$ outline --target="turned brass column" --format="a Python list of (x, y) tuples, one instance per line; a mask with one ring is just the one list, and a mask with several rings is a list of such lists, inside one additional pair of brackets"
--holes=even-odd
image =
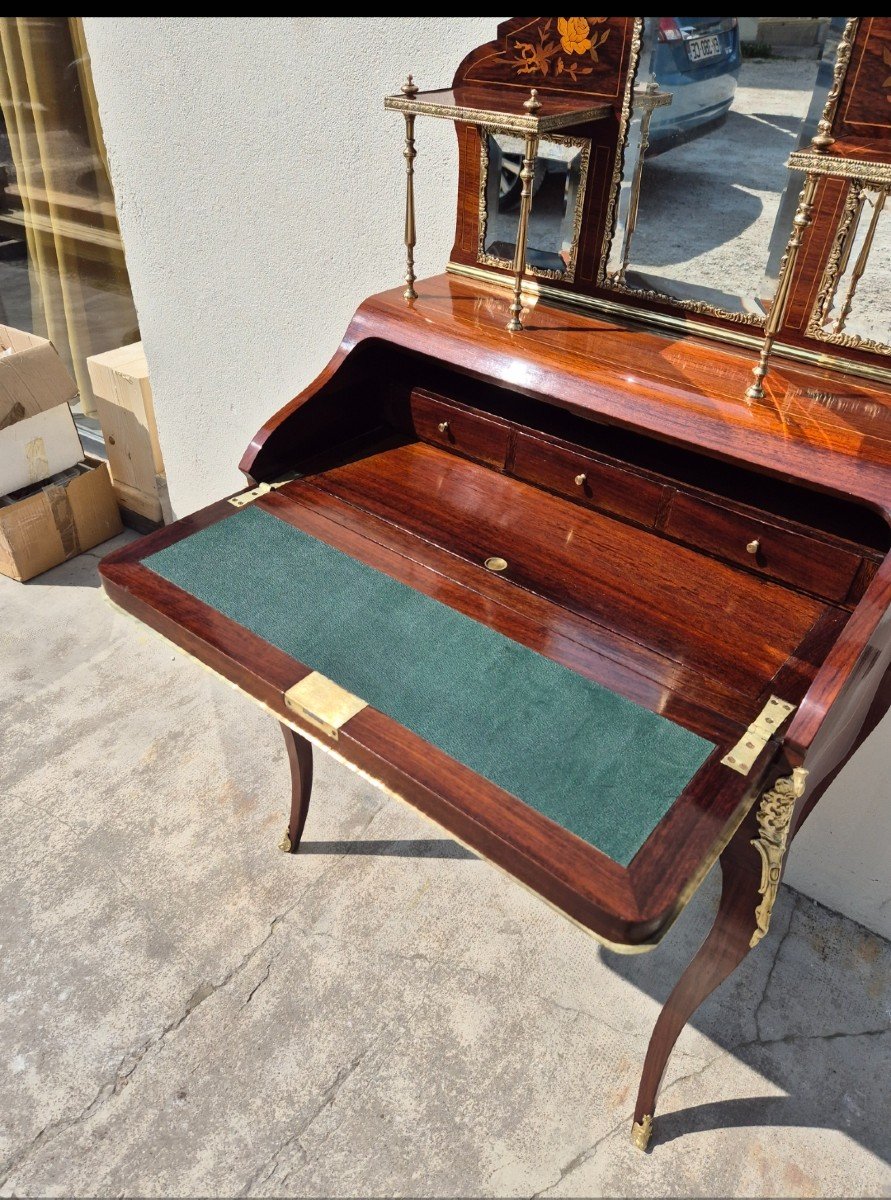
[[(413, 179), (416, 154), (414, 135), (415, 114), (406, 112), (404, 116), (406, 130), (404, 156), (406, 163), (406, 189), (405, 222), (406, 271), (405, 280), (406, 285), (403, 295), (406, 300), (418, 299), (414, 284), (416, 278), (414, 268), (414, 249), (416, 242)], [(409, 99), (413, 99), (418, 93), (418, 89), (410, 73), (401, 88), (402, 93)]]
[(817, 174), (809, 173), (806, 177), (793, 223), (793, 230), (780, 265), (776, 292), (765, 325), (765, 337), (758, 363), (753, 370), (755, 381), (746, 392), (747, 399), (760, 399), (764, 398), (763, 381), (768, 371), (769, 360), (775, 339), (782, 326), (787, 308), (793, 273), (805, 231), (811, 222), (813, 202), (818, 182)]
[[(522, 284), (525, 273), (528, 226), (532, 200), (532, 188), (535, 162), (539, 141), (538, 134), (526, 134), (524, 157), (520, 178), (522, 186), (517, 236), (513, 263), (514, 283), (514, 298), (510, 309), (511, 318), (507, 325), (507, 329), (512, 332), (521, 331), (523, 327), (521, 319), (522, 309)], [(541, 107), (536, 88), (532, 89), (529, 98), (522, 107), (534, 115)]]
[[(842, 333), (851, 309), (859, 283), (864, 273), (874, 240), (878, 224), (887, 196), (887, 190), (878, 192), (869, 226), (851, 275), (845, 296), (841, 305), (834, 329), (834, 333)], [(847, 264), (839, 266), (838, 279), (842, 278)], [(849, 254), (854, 241), (852, 236)], [(856, 234), (856, 224), (852, 230)]]

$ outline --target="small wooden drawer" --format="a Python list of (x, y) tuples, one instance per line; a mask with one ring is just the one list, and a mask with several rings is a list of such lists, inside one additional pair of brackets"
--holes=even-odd
[(413, 391), (410, 401), (413, 428), (419, 438), (490, 466), (503, 469), (507, 454), (511, 428), (507, 423), (449, 403), (435, 396), (419, 391)]
[(517, 477), (606, 512), (649, 526), (654, 524), (665, 489), (662, 485), (574, 450), (555, 445), (520, 433), (516, 442), (513, 471)]
[(832, 545), (693, 497), (675, 494), (665, 525), (665, 532), (672, 537), (755, 571), (834, 601), (844, 601), (860, 565), (859, 556)]

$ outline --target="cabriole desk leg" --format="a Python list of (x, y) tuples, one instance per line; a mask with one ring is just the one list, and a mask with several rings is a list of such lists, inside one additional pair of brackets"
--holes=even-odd
[(312, 787), (313, 771), (313, 761), (312, 744), (289, 726), (281, 724), (290, 766), (292, 790), (290, 818), (287, 831), (279, 847), (286, 853), (297, 853), (307, 816)]
[[(794, 769), (790, 777), (776, 779), (747, 816), (721, 856), (722, 894), (713, 927), (668, 999), (658, 1019), (649, 1044), (635, 1110), (632, 1139), (637, 1147), (646, 1150), (652, 1133), (656, 1100), (664, 1070), (681, 1030), (702, 1002), (726, 979), (768, 932), (772, 907), (781, 880), (786, 849), (814, 806), (891, 708), (891, 668), (887, 669), (874, 695), (858, 734), (833, 768), (805, 792), (805, 771)], [(803, 796), (806, 797), (799, 813), (795, 803)]]
[(646, 1150), (652, 1133), (657, 1094), (669, 1057), (684, 1026), (704, 1000), (732, 973), (748, 954), (756, 925), (755, 913), (760, 900), (761, 869), (758, 857), (751, 844), (753, 830), (751, 821), (746, 819), (721, 856), (722, 892), (719, 907), (713, 926), (665, 1004), (655, 1025), (646, 1056), (632, 1126), (632, 1140), (639, 1149)]

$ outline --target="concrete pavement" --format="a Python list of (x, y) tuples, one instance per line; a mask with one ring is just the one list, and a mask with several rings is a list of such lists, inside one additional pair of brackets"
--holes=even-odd
[(285, 821), (288, 775), (283, 743), (272, 721), (245, 699), (102, 601), (96, 573), (99, 550), (23, 586), (0, 577), (0, 763), (3, 777), (2, 974), (0, 998), (0, 1195), (9, 1196), (533, 1196), (873, 1196), (890, 1194), (891, 947), (864, 929), (784, 888), (769, 937), (685, 1030), (668, 1071), (652, 1153), (642, 1156), (628, 1141), (631, 1107), (647, 1039), (661, 1003), (712, 918), (716, 879), (710, 879), (659, 950), (633, 959), (611, 954), (500, 873), (468, 854), (415, 813), (321, 754), (303, 853), (289, 858), (276, 849)]

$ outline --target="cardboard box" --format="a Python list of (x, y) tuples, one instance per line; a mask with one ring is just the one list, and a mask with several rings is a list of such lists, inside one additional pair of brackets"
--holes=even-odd
[(4, 495), (48, 478), (73, 466), (82, 459), (83, 453), (69, 404), (78, 398), (76, 384), (49, 342), (39, 337), (0, 325), (0, 495)]
[(93, 465), (79, 464), (20, 500), (5, 496), (0, 504), (0, 573), (23, 582), (95, 546), (122, 531), (122, 523), (106, 464)]
[(5, 495), (49, 478), (70, 468), (83, 458), (83, 450), (69, 407), (65, 403), (34, 414), (0, 431), (0, 495)]
[(163, 460), (158, 439), (148, 369), (142, 345), (138, 342), (115, 350), (92, 356), (87, 361), (91, 381), (96, 400), (96, 413), (105, 439), (109, 465), (115, 490), (120, 504), (126, 509), (158, 525), (170, 519)]

